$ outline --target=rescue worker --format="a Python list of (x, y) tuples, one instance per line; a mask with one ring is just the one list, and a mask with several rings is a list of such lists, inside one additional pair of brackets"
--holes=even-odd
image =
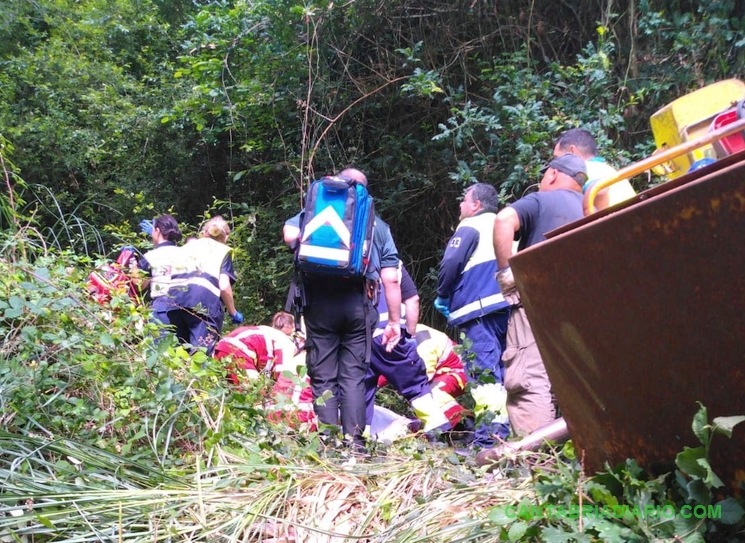
[[(357, 448), (365, 447), (364, 433), (366, 424), (365, 378), (370, 362), (370, 347), (373, 342), (372, 334), (379, 316), (374, 305), (376, 296), (374, 292), (380, 283), (396, 325), (389, 324), (378, 341), (387, 349), (393, 349), (399, 342), (401, 329), (398, 325), (400, 305), (400, 291), (396, 267), (399, 261), (397, 250), (388, 226), (376, 216), (368, 272), (363, 280), (346, 280), (333, 277), (306, 275), (303, 280), (304, 293), (303, 312), (307, 332), (308, 350), (307, 365), (315, 401), (323, 397), (323, 402), (314, 401), (314, 408), (320, 421), (330, 427), (338, 427), (341, 418), (341, 429), (347, 444)], [(300, 213), (286, 221), (283, 230), (283, 239), (291, 248), (297, 244), (300, 233)], [(367, 178), (359, 169), (347, 168), (338, 173), (338, 177), (367, 186)]]
[(302, 369), (305, 365), (305, 353), (300, 339), (294, 340), (291, 336), (272, 326), (259, 325), (238, 327), (219, 340), (215, 346), (214, 357), (219, 360), (226, 360), (229, 383), (235, 386), (244, 386), (248, 382), (257, 380), (262, 373), (274, 381), (272, 389), (272, 403), (266, 406), (270, 411), (267, 417), (274, 422), (282, 422), (293, 428), (304, 422), (309, 430), (315, 430), (317, 426), (312, 400), (312, 394), (307, 377)]
[(504, 347), (509, 308), (493, 279), (496, 270), (492, 242), (493, 227), (497, 209), (497, 192), (493, 186), (478, 182), (467, 189), (460, 207), (460, 222), (454, 234), (449, 241), (440, 265), (435, 306), (448, 320), (448, 326), (458, 327), (470, 341), (473, 360), (466, 357), (467, 373), (471, 379), (478, 380), (484, 374), (491, 375), (499, 383), (503, 383), (501, 357)]
[(438, 389), (454, 398), (461, 396), (465, 391), (467, 378), (461, 358), (454, 350), (455, 344), (445, 333), (420, 323), (416, 329), (416, 335), (417, 351), (420, 357), (424, 361), (429, 382), (433, 389)]
[[(477, 183), (468, 188), (460, 205), (460, 223), (448, 243), (440, 265), (435, 306), (448, 320), (448, 326), (458, 327), (470, 342), (470, 348), (463, 353), (467, 376), (474, 383), (503, 383), (503, 365), (501, 361), (509, 316), (509, 307), (493, 278), (497, 270), (493, 249), (493, 228), (498, 202), (496, 189), (489, 184)], [(496, 438), (505, 439), (510, 433), (509, 425), (500, 418), (498, 422), (481, 422), (475, 429), (474, 446), (487, 447), (493, 445)]]
[[(597, 143), (595, 138), (589, 131), (579, 128), (566, 130), (558, 139), (554, 147), (553, 156), (558, 157), (568, 154), (574, 154), (585, 161), (588, 179), (583, 188), (583, 194), (597, 181), (603, 180), (615, 175), (618, 171), (597, 154)], [(598, 192), (594, 202), (595, 210), (600, 210), (632, 198), (637, 194), (628, 179), (624, 179)], [(589, 208), (585, 213), (589, 212)]]
[(232, 356), (234, 363), (228, 374), (228, 379), (231, 384), (238, 386), (245, 380), (257, 379), (261, 373), (271, 376), (282, 369), (285, 364), (290, 362), (295, 355), (295, 346), (291, 338), (282, 332), (270, 326), (259, 325), (255, 326), (242, 326), (235, 329), (220, 339), (215, 346), (214, 357), (221, 360), (227, 356)]
[(583, 217), (582, 203), (583, 199), (582, 188), (587, 179), (586, 162), (574, 154), (566, 154), (550, 161), (544, 168), (538, 192), (527, 195), (499, 211), (494, 223), (493, 247), (499, 270), (495, 276), (501, 291), (513, 306), (507, 332), (507, 347), (503, 355), (505, 374), (504, 384), (507, 391), (507, 410), (513, 430), (517, 435), (527, 434), (540, 427), (553, 421), (556, 417), (557, 408), (549, 380), (523, 307), (509, 264), (515, 236), (519, 235), (519, 251), (545, 240), (545, 233)]
[[(384, 383), (389, 384), (404, 398), (410, 402), (416, 415), (421, 420), (423, 432), (448, 431), (459, 422), (464, 411), (451, 395), (440, 388), (434, 390), (431, 385), (427, 365), (420, 355), (417, 342), (419, 301), (416, 285), (401, 261), (398, 270), (401, 285), (402, 317), (400, 324), (402, 330), (401, 339), (394, 349), (389, 352), (374, 341), (371, 354), (371, 364), (366, 377), (366, 401), (367, 427), (371, 425), (374, 409), (374, 402), (377, 389)], [(380, 299), (378, 307), (380, 318), (374, 337), (380, 334), (388, 324), (388, 308), (385, 300)], [(425, 351), (430, 354), (432, 344), (430, 340)]]
[[(402, 331), (410, 337), (414, 335), (418, 325), (420, 306), (420, 299), (416, 285), (400, 259), (397, 269), (401, 294), (402, 309), (400, 314)], [(380, 329), (385, 329), (389, 321), (387, 304), (385, 298), (381, 297), (378, 303), (378, 308), (379, 318), (377, 326)]]
[[(454, 399), (464, 394), (467, 378), (461, 358), (454, 350), (456, 344), (444, 333), (428, 326), (420, 324), (416, 326), (415, 342), (417, 355), (424, 365), (426, 381), (435, 400), (436, 413), (443, 413), (449, 422), (450, 429), (455, 427), (464, 418), (466, 410)], [(389, 382), (385, 375), (380, 375), (377, 382), (377, 388), (387, 386)], [(425, 424), (425, 432), (429, 414), (419, 412), (418, 416)]]
[(175, 328), (180, 342), (190, 344), (193, 348), (206, 347), (207, 354), (211, 354), (221, 333), (224, 319), (224, 303), (234, 324), (243, 323), (243, 315), (236, 309), (232, 291), (232, 283), (237, 279), (233, 268), (232, 249), (226, 244), (230, 230), (226, 221), (219, 215), (209, 220), (203, 227), (199, 238), (186, 244), (181, 248), (180, 261), (181, 269), (172, 275), (172, 285), (169, 291), (170, 308), (167, 318)]
[(275, 313), (272, 319), (272, 327), (285, 333), (287, 336), (292, 337), (295, 332), (295, 320), (293, 314), (283, 311)]
[[(177, 244), (183, 237), (177, 222), (173, 216), (166, 214), (153, 219), (149, 230), (154, 248), (143, 255), (139, 262), (133, 258), (129, 264), (131, 273), (136, 276), (139, 270), (145, 276), (138, 281), (139, 290), (148, 290), (153, 319), (165, 327), (169, 326), (168, 312), (172, 307), (168, 294), (172, 281), (173, 270), (179, 268), (179, 260), (181, 252)], [(164, 327), (162, 334), (166, 333)]]

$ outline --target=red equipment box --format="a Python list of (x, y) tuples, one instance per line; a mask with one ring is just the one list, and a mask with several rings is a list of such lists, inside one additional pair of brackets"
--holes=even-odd
[[(715, 146), (717, 150), (717, 155), (720, 157), (732, 154), (745, 149), (745, 136), (741, 133), (736, 133), (720, 140)], [(739, 103), (737, 107), (730, 109), (716, 116), (712, 123), (711, 130), (715, 130), (734, 122), (739, 119), (738, 109), (742, 107)]]

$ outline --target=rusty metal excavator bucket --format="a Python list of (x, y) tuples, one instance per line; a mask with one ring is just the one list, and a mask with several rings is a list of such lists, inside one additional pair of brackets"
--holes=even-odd
[[(640, 465), (655, 472), (668, 471), (684, 446), (699, 446), (690, 426), (699, 401), (707, 407), (710, 420), (717, 416), (745, 415), (745, 179), (745, 151), (637, 195), (634, 201), (599, 212), (553, 232), (548, 240), (513, 256), (510, 262), (544, 362), (576, 449), (584, 451), (587, 470), (597, 471), (634, 457)], [(739, 482), (745, 481), (745, 425), (735, 427), (732, 438), (715, 436), (710, 455), (714, 469), (737, 495)]]

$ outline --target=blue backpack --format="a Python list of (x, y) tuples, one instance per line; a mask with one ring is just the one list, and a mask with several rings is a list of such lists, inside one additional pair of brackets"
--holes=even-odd
[(296, 264), (299, 269), (312, 275), (322, 275), (352, 278), (364, 278), (370, 265), (370, 256), (372, 248), (375, 217), (373, 200), (369, 195), (366, 187), (360, 183), (342, 178), (329, 176), (315, 181), (310, 185), (306, 198), (305, 206), (300, 221), (300, 233), (299, 242), (296, 252)]

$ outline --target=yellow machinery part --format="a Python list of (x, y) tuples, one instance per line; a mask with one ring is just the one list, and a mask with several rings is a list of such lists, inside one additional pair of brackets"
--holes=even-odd
[[(745, 83), (737, 79), (728, 79), (711, 84), (677, 99), (659, 110), (651, 116), (650, 123), (657, 149), (663, 150), (697, 138), (708, 132), (716, 116), (734, 106), (737, 102), (745, 97)], [(675, 178), (686, 173), (693, 162), (704, 157), (718, 158), (714, 146), (708, 145), (674, 159), (654, 171), (658, 174), (667, 174), (669, 178)]]

